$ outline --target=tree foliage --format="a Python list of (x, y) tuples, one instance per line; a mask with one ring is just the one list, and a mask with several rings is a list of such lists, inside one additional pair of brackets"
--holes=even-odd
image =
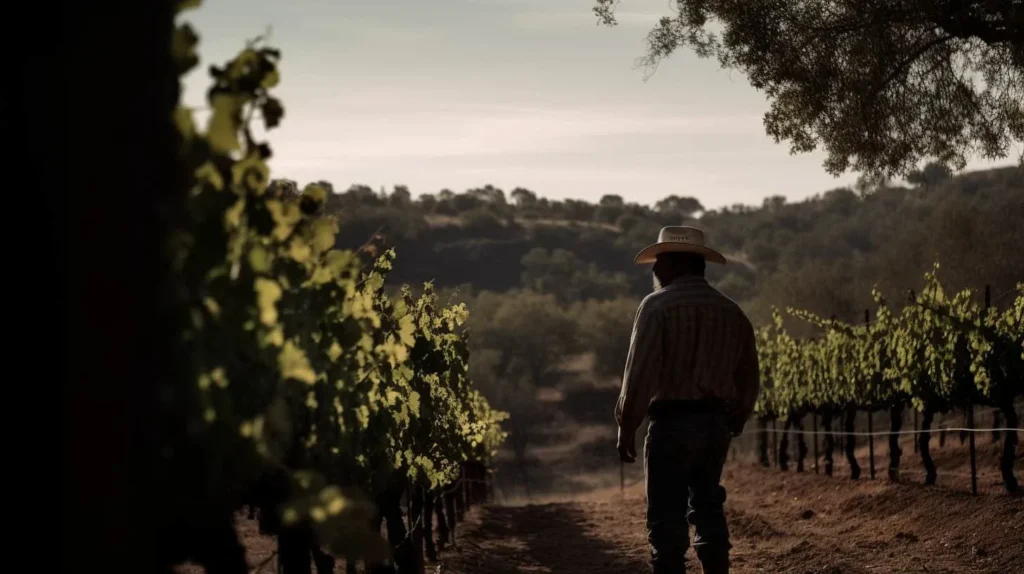
[(482, 347), (498, 350), (501, 354), (496, 370), (497, 377), (512, 379), (524, 379), (535, 387), (545, 384), (549, 377), (565, 358), (582, 350), (578, 335), (577, 324), (567, 308), (559, 303), (553, 295), (524, 290), (504, 295), (486, 293), (475, 301), (481, 309), (479, 322), (474, 329), (474, 337)]
[[(647, 54), (639, 61), (651, 69), (683, 46), (703, 57), (716, 57), (723, 67), (741, 70), (753, 86), (767, 95), (772, 104), (764, 119), (766, 132), (778, 142), (787, 141), (793, 153), (812, 151), (821, 145), (828, 154), (824, 167), (837, 176), (846, 170), (904, 176), (929, 158), (961, 170), (974, 153), (990, 159), (1007, 158), (1014, 146), (1024, 142), (1024, 6), (1019, 2), (995, 2), (987, 0), (891, 0), (872, 2), (857, 0), (676, 0), (674, 15), (663, 17), (647, 38)], [(614, 26), (617, 0), (596, 0), (595, 12), (603, 23)]]
[(594, 353), (594, 374), (602, 377), (615, 378), (621, 377), (624, 370), (634, 318), (640, 301), (634, 299), (620, 298), (605, 300), (589, 300), (580, 302), (574, 305), (572, 311), (579, 325), (581, 343)]

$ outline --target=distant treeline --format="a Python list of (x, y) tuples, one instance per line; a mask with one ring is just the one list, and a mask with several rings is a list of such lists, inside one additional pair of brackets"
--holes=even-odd
[(914, 187), (895, 186), (885, 182), (860, 181), (855, 188), (836, 188), (792, 204), (780, 196), (766, 197), (760, 206), (737, 205), (709, 211), (693, 196), (670, 195), (650, 206), (628, 201), (628, 194), (604, 196), (596, 203), (579, 200), (550, 200), (520, 187), (507, 193), (490, 185), (458, 193), (448, 190), (414, 197), (406, 186), (396, 186), (389, 192), (358, 184), (330, 196), (328, 209), (340, 217), (339, 245), (360, 245), (378, 231), (398, 251), (404, 263), (394, 279), (413, 284), (433, 279), (439, 288), (462, 286), (463, 296), (476, 292), (526, 289), (551, 294), (561, 303), (595, 299), (638, 298), (651, 290), (650, 276), (631, 264), (634, 253), (653, 240), (663, 225), (694, 223), (705, 230), (710, 241), (731, 256), (729, 266), (710, 266), (708, 278), (762, 322), (769, 318), (769, 305), (796, 305), (814, 312), (854, 321), (869, 303), (864, 296), (876, 283), (883, 292), (911, 288), (936, 260), (942, 264), (942, 281), (954, 288), (988, 283), (997, 291), (1011, 288), (1024, 276), (1024, 172), (1015, 167), (978, 171), (956, 176), (930, 166), (910, 178)]

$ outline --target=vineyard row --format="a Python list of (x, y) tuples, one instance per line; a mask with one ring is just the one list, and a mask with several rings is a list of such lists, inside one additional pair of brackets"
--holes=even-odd
[[(158, 452), (157, 475), (165, 478), (157, 504), (166, 566), (189, 560), (214, 573), (249, 574), (249, 567), (234, 528), (234, 517), (248, 506), (264, 534), (277, 536), (279, 572), (286, 574), (333, 571), (335, 557), (345, 557), (351, 571), (358, 560), (375, 572), (423, 572), (423, 546), (436, 558), (432, 518), (436, 515), (441, 546), (453, 537), (455, 525), (469, 506), (483, 500), (488, 465), (505, 437), (500, 424), (508, 415), (492, 408), (468, 378), (467, 308), (441, 303), (430, 285), (390, 288), (387, 281), (396, 253), (379, 248), (378, 236), (356, 250), (337, 246), (338, 221), (324, 212), (328, 191), (314, 183), (301, 190), (269, 179), (270, 145), (254, 139), (254, 117), (269, 131), (281, 123), (285, 107), (271, 92), (279, 82), (279, 53), (256, 40), (223, 66), (210, 66), (209, 117), (205, 130), (195, 126), (191, 110), (179, 104), (173, 115), (179, 136), (178, 159), (183, 175), (179, 197), (161, 210), (175, 225), (166, 247), (172, 277), (166, 298), (180, 335), (173, 362), (179, 369), (168, 378), (162, 408), (167, 422)], [(180, 75), (197, 65), (197, 36), (186, 23), (176, 27), (172, 51)]]
[[(861, 471), (852, 454), (856, 446), (854, 423), (857, 412), (868, 412), (868, 434), (873, 434), (873, 412), (889, 413), (890, 478), (898, 478), (900, 451), (898, 441), (907, 407), (922, 416), (916, 444), (925, 468), (927, 485), (936, 483), (936, 468), (929, 449), (931, 429), (936, 414), (956, 409), (965, 412), (967, 429), (972, 429), (975, 406), (993, 407), (1006, 420), (1000, 468), (1006, 490), (1013, 493), (1020, 491), (1014, 472), (1019, 421), (1014, 401), (1024, 395), (1024, 284), (1018, 284), (1012, 302), (1001, 312), (991, 304), (991, 290), (986, 285), (983, 304), (979, 304), (970, 288), (948, 296), (937, 278), (938, 265), (925, 276), (925, 284), (919, 295), (910, 291), (906, 305), (894, 311), (877, 291), (872, 294), (877, 305), (874, 322), (868, 309), (863, 326), (822, 318), (803, 310), (787, 309), (788, 314), (818, 327), (818, 336), (799, 340), (785, 330), (781, 312), (774, 310), (772, 323), (758, 330), (758, 354), (765, 388), (755, 409), (762, 430), (768, 422), (782, 421), (784, 432), (792, 429), (802, 434), (805, 416), (811, 416), (816, 431), (820, 419), (826, 457), (826, 474), (831, 475), (831, 454), (834, 449), (833, 423), (840, 424), (852, 478), (858, 478)], [(760, 432), (761, 463), (768, 462), (766, 433)], [(972, 473), (975, 476), (974, 433), (970, 432)], [(971, 484), (976, 493), (976, 479)]]

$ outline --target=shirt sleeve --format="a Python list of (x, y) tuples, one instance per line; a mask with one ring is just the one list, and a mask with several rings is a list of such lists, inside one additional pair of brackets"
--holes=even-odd
[(748, 326), (745, 332), (742, 352), (734, 376), (734, 382), (737, 393), (737, 403), (735, 413), (742, 421), (746, 421), (752, 414), (760, 392), (760, 377), (759, 362), (757, 354), (756, 339), (752, 326)]
[(621, 390), (615, 409), (616, 422), (622, 431), (627, 434), (635, 432), (646, 415), (648, 406), (659, 377), (662, 364), (663, 340), (663, 320), (645, 298), (639, 307), (634, 323), (623, 378)]

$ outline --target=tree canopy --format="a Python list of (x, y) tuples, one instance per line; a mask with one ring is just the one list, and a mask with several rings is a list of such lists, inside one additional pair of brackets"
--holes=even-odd
[[(803, 200), (788, 200), (782, 195), (767, 197), (757, 204), (697, 209), (697, 216), (686, 213), (701, 202), (670, 189), (648, 206), (617, 196), (595, 201), (553, 199), (522, 188), (504, 191), (492, 186), (486, 195), (506, 198), (506, 203), (482, 201), (479, 188), (423, 194), (398, 186), (390, 194), (367, 193), (367, 185), (335, 186), (339, 192), (328, 196), (326, 209), (339, 219), (339, 245), (359, 245), (379, 232), (387, 246), (395, 246), (404, 263), (392, 271), (393, 280), (415, 285), (432, 279), (440, 290), (461, 287), (463, 292), (530, 290), (551, 295), (561, 307), (581, 300), (628, 298), (636, 301), (652, 290), (649, 270), (632, 264), (635, 253), (655, 240), (662, 225), (691, 224), (704, 229), (709, 242), (727, 254), (729, 265), (708, 267), (709, 279), (763, 322), (770, 319), (769, 305), (791, 305), (853, 321), (863, 312), (873, 285), (885, 290), (909, 288), (938, 260), (943, 266), (943, 281), (956, 290), (990, 283), (996, 291), (1014, 288), (1024, 264), (1024, 229), (1017, 222), (1024, 219), (1024, 171), (1015, 166), (950, 175), (940, 167), (927, 165), (906, 183), (881, 177), (863, 177), (856, 186), (832, 189)], [(472, 303), (477, 317), (496, 315), (496, 310), (480, 312), (480, 302)], [(399, 208), (409, 192), (413, 200)]]
[[(778, 142), (788, 141), (792, 153), (809, 152), (821, 146), (828, 154), (823, 166), (835, 176), (849, 170), (904, 177), (928, 159), (961, 170), (973, 154), (989, 159), (1007, 158), (1024, 139), (1024, 1), (980, 0), (675, 0), (675, 15), (663, 17), (648, 35), (647, 53), (639, 61), (651, 70), (679, 48), (689, 47), (702, 57), (716, 57), (722, 66), (743, 72), (754, 87), (769, 96), (770, 109), (764, 116), (765, 131)], [(613, 25), (619, 0), (596, 0), (595, 12), (603, 24)], [(1019, 159), (1024, 166), (1024, 150)]]

